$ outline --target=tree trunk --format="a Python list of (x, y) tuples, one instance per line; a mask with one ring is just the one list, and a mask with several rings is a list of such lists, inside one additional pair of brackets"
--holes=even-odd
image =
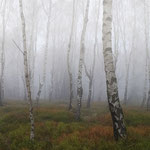
[(114, 134), (115, 140), (118, 140), (120, 138), (125, 138), (126, 136), (126, 128), (124, 122), (124, 117), (121, 105), (120, 106), (120, 102), (118, 92), (117, 79), (115, 73), (112, 50), (112, 0), (104, 0), (103, 3), (103, 47), (104, 61), (106, 77), (107, 93), (108, 101), (113, 123)]
[(144, 0), (144, 17), (145, 31), (144, 30), (145, 34), (144, 32), (145, 36), (145, 40), (146, 50), (146, 55), (147, 65), (148, 69), (147, 67), (148, 71), (148, 82), (149, 84), (148, 91), (147, 106), (147, 110), (149, 110), (150, 106), (150, 64), (149, 49), (149, 42), (148, 44), (149, 40), (149, 28), (148, 30), (149, 24), (149, 14), (147, 6), (148, 7), (146, 4), (146, 0)]
[(92, 92), (93, 89), (92, 88), (93, 84), (94, 72), (96, 60), (96, 52), (97, 44), (98, 38), (97, 40), (98, 30), (98, 26), (100, 11), (100, 4), (101, 0), (99, 0), (98, 9), (98, 11), (96, 21), (95, 36), (94, 51), (93, 57), (94, 55), (93, 59), (93, 63), (92, 66), (91, 71), (88, 72), (87, 68), (84, 61), (84, 64), (85, 72), (89, 80), (89, 90), (87, 91), (89, 91), (88, 95), (87, 108), (90, 108), (91, 106)]
[(30, 80), (29, 71), (28, 59), (26, 39), (26, 28), (25, 19), (23, 11), (22, 0), (19, 0), (20, 14), (22, 26), (22, 34), (23, 42), (24, 62), (24, 66), (25, 78), (27, 90), (28, 96), (29, 105), (30, 121), (31, 125), (30, 138), (32, 141), (34, 138), (34, 123), (33, 108), (31, 94)]
[(51, 74), (51, 82), (50, 87), (49, 98), (49, 102), (51, 102), (53, 97), (53, 93), (54, 81), (54, 62), (53, 62)]
[(24, 101), (27, 101), (27, 94), (26, 83), (24, 77), (25, 76), (22, 76), (22, 80), (24, 89)]
[(73, 79), (71, 78), (73, 78), (71, 70), (70, 60), (70, 56), (72, 41), (74, 27), (75, 13), (75, 0), (73, 0), (73, 10), (72, 14), (73, 12), (72, 19), (71, 31), (70, 35), (68, 47), (67, 58), (68, 73), (69, 75), (70, 89), (70, 97), (69, 110), (73, 109), (72, 108), (73, 94)]
[[(128, 63), (126, 58), (126, 73), (125, 86), (124, 101), (125, 106), (128, 102), (128, 92), (129, 78), (130, 69), (131, 59), (132, 57), (132, 61), (134, 57), (132, 56), (135, 48), (134, 46), (135, 44), (135, 40), (136, 36), (135, 38), (136, 34), (135, 36), (136, 28), (136, 16), (135, 5), (134, 6), (134, 12), (133, 27), (133, 31), (132, 40), (132, 44), (130, 53)], [(135, 0), (134, 3), (135, 4)]]
[(89, 84), (89, 90), (88, 97), (87, 108), (90, 108), (91, 106), (92, 93), (92, 89), (93, 79), (90, 79)]
[[(143, 100), (141, 104), (141, 107), (144, 107), (147, 100), (147, 96), (148, 86), (147, 85), (148, 79), (147, 78), (148, 74), (147, 70), (148, 71), (147, 58), (146, 58), (145, 71), (145, 76), (144, 87)], [(147, 56), (146, 55), (146, 57), (147, 57)]]
[(48, 55), (49, 41), (50, 30), (50, 26), (51, 12), (51, 7), (52, 1), (50, 0), (49, 3), (49, 10), (47, 16), (48, 14), (47, 26), (46, 37), (46, 41), (45, 50), (44, 57), (43, 72), (43, 76), (42, 83), (40, 83), (39, 89), (37, 95), (36, 102), (37, 100), (37, 105), (38, 107), (40, 97), (41, 95), (42, 89), (45, 83), (46, 78), (46, 74), (47, 60)]
[(0, 84), (0, 106), (4, 105), (3, 104), (4, 96), (4, 75), (5, 61), (5, 34), (6, 30), (5, 32), (6, 28), (6, 22), (5, 18), (6, 8), (6, 0), (4, 3), (3, 13), (2, 11), (3, 15), (2, 13), (2, 42), (1, 57), (1, 69)]
[(126, 66), (127, 69), (125, 82), (125, 86), (124, 99), (124, 103), (126, 106), (128, 99), (128, 90), (129, 76), (129, 65), (131, 64), (127, 63)]
[(89, 93), (87, 107), (90, 108), (91, 106), (92, 92), (93, 88), (92, 90), (94, 75), (94, 73), (96, 61), (96, 51), (98, 39), (97, 37), (98, 33), (98, 27), (100, 12), (100, 4), (101, 0), (99, 0), (98, 9), (98, 11), (96, 21), (95, 36), (94, 51), (94, 55), (92, 67), (89, 80), (90, 80), (89, 83)]
[(42, 90), (43, 85), (40, 81), (39, 79), (39, 88), (36, 99), (37, 105), (37, 109), (39, 105), (39, 101)]
[(89, 8), (90, 0), (87, 0), (86, 12), (85, 14), (83, 26), (81, 37), (80, 48), (80, 56), (79, 63), (78, 72), (77, 87), (77, 108), (76, 119), (79, 120), (80, 120), (80, 116), (81, 102), (83, 94), (82, 79), (82, 70), (84, 61), (85, 45), (84, 47), (85, 39), (86, 32), (88, 20)]

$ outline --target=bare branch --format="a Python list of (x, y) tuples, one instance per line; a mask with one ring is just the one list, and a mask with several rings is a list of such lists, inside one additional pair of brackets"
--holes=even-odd
[(14, 44), (23, 55), (24, 55), (24, 53), (14, 40), (12, 40)]

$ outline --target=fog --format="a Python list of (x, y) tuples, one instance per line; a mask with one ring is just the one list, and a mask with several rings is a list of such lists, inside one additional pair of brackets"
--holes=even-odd
[[(41, 93), (40, 100), (49, 100), (54, 101), (59, 100), (63, 101), (64, 100), (69, 101), (69, 97), (70, 93), (69, 88), (69, 78), (67, 64), (67, 53), (73, 15), (73, 0), (53, 0), (50, 6), (50, 0), (23, 0), (23, 10), (25, 18), (26, 28), (26, 35), (29, 67), (31, 78), (30, 77), (32, 95), (32, 99), (35, 100), (39, 89), (39, 83), (41, 83), (45, 72), (45, 81)], [(145, 89), (147, 96), (149, 87), (148, 78), (148, 67), (146, 70), (146, 59), (147, 55), (146, 50), (146, 41), (148, 42), (148, 51), (150, 39), (149, 34), (149, 9), (150, 5), (148, 0), (147, 0), (145, 5), (144, 0), (113, 0), (113, 17), (112, 36), (114, 60), (116, 63), (116, 72), (118, 83), (120, 100), (123, 101), (125, 92), (126, 82), (128, 82), (127, 89), (127, 95), (128, 103), (141, 103), (143, 100)], [(4, 100), (25, 100), (27, 93), (25, 84), (24, 71), (22, 31), (19, 6), (19, 2), (15, 0), (1, 0), (0, 3), (0, 55), (2, 61), (2, 50), (4, 44), (4, 60), (0, 63), (4, 62)], [(97, 38), (95, 64), (92, 91), (92, 101), (104, 101), (107, 99), (106, 88), (106, 82), (104, 68), (102, 36), (103, 14), (103, 4), (102, 0), (91, 0), (90, 3), (86, 33), (84, 45), (85, 47), (85, 53), (84, 60), (88, 71), (90, 71), (92, 67), (94, 57), (95, 31), (96, 31), (97, 15), (99, 15), (98, 19)], [(76, 100), (77, 90), (78, 67), (79, 63), (80, 45), (84, 18), (86, 11), (86, 0), (75, 0), (75, 7), (73, 34), (71, 42), (70, 59), (70, 63), (73, 79), (73, 86), (74, 100)], [(88, 95), (89, 81), (83, 66), (83, 101), (87, 101)], [(47, 38), (49, 35), (47, 54), (45, 50)], [(48, 15), (50, 19), (48, 27)], [(1, 66), (1, 77), (2, 75), (2, 64)], [(50, 32), (48, 36), (46, 32)]]

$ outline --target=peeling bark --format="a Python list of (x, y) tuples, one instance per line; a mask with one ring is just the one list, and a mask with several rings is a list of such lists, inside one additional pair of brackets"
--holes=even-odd
[(125, 138), (126, 136), (126, 128), (124, 122), (124, 117), (122, 107), (121, 108), (118, 92), (118, 88), (117, 81), (113, 59), (112, 46), (112, 0), (104, 0), (103, 3), (103, 49), (104, 61), (106, 77), (107, 95), (108, 99), (109, 107), (111, 113), (113, 124), (114, 134), (115, 140), (118, 140), (120, 138)]

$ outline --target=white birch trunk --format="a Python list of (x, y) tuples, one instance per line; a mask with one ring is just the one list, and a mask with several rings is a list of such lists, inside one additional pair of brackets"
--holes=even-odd
[(27, 101), (27, 94), (26, 83), (24, 77), (25, 76), (22, 76), (22, 80), (24, 89), (24, 101)]
[(83, 94), (82, 79), (82, 73), (84, 60), (85, 48), (84, 44), (85, 42), (85, 38), (87, 26), (88, 20), (89, 8), (90, 0), (87, 0), (86, 10), (84, 20), (82, 32), (81, 36), (80, 49), (80, 55), (79, 62), (78, 73), (77, 88), (77, 108), (76, 119), (79, 120), (80, 120), (80, 116), (81, 102)]
[(90, 108), (91, 106), (92, 92), (93, 89), (92, 88), (93, 84), (94, 72), (96, 60), (96, 55), (97, 41), (98, 41), (97, 37), (98, 33), (98, 26), (100, 11), (100, 4), (101, 0), (99, 0), (98, 9), (98, 11), (96, 21), (95, 36), (94, 51), (93, 57), (94, 55), (93, 60), (91, 71), (88, 72), (87, 68), (84, 61), (84, 64), (85, 72), (89, 80), (89, 84), (88, 95), (87, 108)]
[(24, 66), (25, 78), (27, 90), (28, 96), (29, 106), (29, 110), (30, 116), (29, 114), (31, 126), (30, 136), (30, 139), (33, 140), (34, 138), (34, 123), (33, 108), (31, 93), (30, 80), (29, 72), (28, 57), (26, 39), (26, 28), (25, 19), (24, 15), (23, 10), (22, 0), (19, 0), (20, 14), (22, 26), (22, 32), (23, 44), (24, 60)]
[(115, 140), (118, 140), (120, 138), (125, 138), (126, 136), (126, 130), (124, 122), (124, 117), (121, 105), (120, 106), (120, 102), (118, 92), (117, 79), (116, 77), (114, 64), (113, 60), (112, 45), (112, 0), (104, 0), (103, 3), (103, 47), (104, 61), (106, 77), (107, 93), (108, 101), (113, 123), (114, 134)]

